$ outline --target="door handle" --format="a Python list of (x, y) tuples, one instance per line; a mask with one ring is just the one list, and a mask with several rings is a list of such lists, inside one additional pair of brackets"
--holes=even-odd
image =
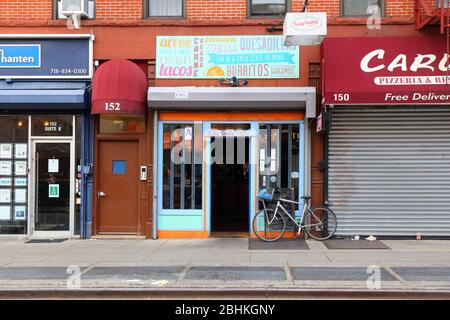
[(106, 195), (104, 192), (100, 191), (98, 193), (98, 197), (105, 197)]

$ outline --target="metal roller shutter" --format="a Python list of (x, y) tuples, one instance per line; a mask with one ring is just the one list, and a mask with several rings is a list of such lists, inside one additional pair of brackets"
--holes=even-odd
[(408, 236), (419, 232), (423, 235), (436, 236), (450, 236), (450, 108), (434, 107), (411, 107), (397, 108), (375, 107), (335, 107), (332, 116), (332, 125), (329, 135), (329, 205), (338, 217), (337, 236), (362, 235)]

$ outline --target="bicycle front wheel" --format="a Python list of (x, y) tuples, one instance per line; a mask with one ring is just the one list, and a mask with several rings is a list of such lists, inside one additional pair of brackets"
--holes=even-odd
[(331, 238), (335, 234), (337, 227), (337, 220), (336, 216), (333, 211), (327, 208), (323, 207), (316, 207), (307, 212), (305, 218), (305, 223), (304, 228), (306, 232), (311, 238), (322, 241)]
[(283, 215), (279, 213), (275, 214), (274, 209), (266, 209), (266, 211), (261, 210), (254, 216), (252, 226), (253, 231), (258, 238), (263, 241), (270, 242), (276, 241), (280, 239), (284, 235), (286, 228), (286, 223), (285, 219)]

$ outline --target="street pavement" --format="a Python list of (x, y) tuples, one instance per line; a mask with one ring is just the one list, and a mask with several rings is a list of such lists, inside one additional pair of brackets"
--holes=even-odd
[(330, 289), (337, 288), (404, 290), (450, 290), (450, 240), (382, 240), (390, 249), (368, 249), (330, 250), (322, 242), (306, 240), (309, 250), (249, 250), (248, 239), (215, 238), (196, 240), (95, 239), (91, 240), (69, 240), (59, 243), (28, 243), (24, 240), (5, 238), (0, 240), (0, 289), (85, 288), (288, 288)]

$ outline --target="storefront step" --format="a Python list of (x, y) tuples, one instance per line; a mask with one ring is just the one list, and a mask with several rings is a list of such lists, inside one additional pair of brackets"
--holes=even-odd
[(145, 236), (136, 235), (118, 234), (100, 234), (102, 235), (97, 235), (92, 237), (93, 239), (102, 240), (110, 240), (108, 239), (115, 240), (141, 240), (146, 239)]
[(247, 238), (249, 237), (249, 233), (247, 232), (211, 232), (211, 237), (218, 238)]

